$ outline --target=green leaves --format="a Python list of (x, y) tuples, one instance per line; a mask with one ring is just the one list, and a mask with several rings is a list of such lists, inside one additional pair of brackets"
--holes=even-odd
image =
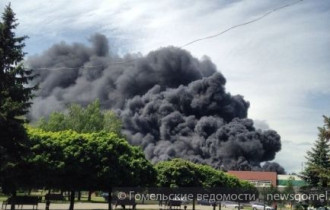
[(75, 131), (79, 133), (90, 133), (103, 131), (108, 132), (112, 132), (120, 135), (122, 124), (119, 118), (111, 111), (102, 112), (99, 100), (96, 100), (85, 108), (84, 108), (77, 104), (73, 104), (68, 107), (68, 111), (63, 113), (55, 112), (52, 113), (47, 120), (43, 118), (38, 122), (37, 126), (42, 129), (46, 131), (58, 131), (71, 130)]
[(29, 101), (32, 97), (32, 91), (36, 88), (27, 86), (28, 82), (33, 79), (32, 71), (26, 70), (21, 62), (22, 62), (25, 54), (23, 51), (25, 36), (21, 37), (16, 37), (14, 31), (17, 25), (14, 13), (9, 5), (5, 8), (0, 25), (0, 79), (0, 113), (7, 119), (11, 119), (26, 114), (30, 105)]
[(33, 168), (33, 173), (42, 181), (38, 184), (44, 187), (48, 187), (72, 190), (89, 190), (93, 189), (102, 190), (108, 190), (112, 187), (127, 186), (147, 186), (155, 181), (156, 174), (150, 162), (146, 160), (142, 151), (138, 148), (129, 145), (125, 139), (121, 138), (116, 133), (104, 133), (106, 132), (80, 134), (73, 131), (49, 132), (34, 128), (28, 127), (28, 132), (32, 145), (32, 155), (29, 161)]
[(306, 167), (302, 174), (303, 178), (313, 187), (319, 186), (317, 187), (328, 187), (330, 184), (330, 147), (329, 143), (330, 123), (329, 117), (323, 116), (324, 120), (324, 126), (318, 128), (319, 130), (318, 140), (315, 142), (314, 146), (311, 150), (307, 152), (307, 157), (306, 155), (307, 162)]
[(252, 185), (244, 181), (240, 181), (236, 178), (226, 174), (224, 172), (215, 169), (210, 166), (206, 165), (192, 163), (192, 162), (180, 159), (173, 159), (169, 161), (158, 162), (155, 167), (158, 173), (157, 180), (158, 186), (165, 187), (221, 187), (235, 187), (252, 188)]
[(27, 84), (34, 78), (32, 70), (26, 70), (22, 63), (25, 54), (23, 51), (25, 36), (20, 37), (16, 37), (14, 30), (18, 24), (15, 19), (15, 15), (9, 4), (5, 8), (0, 21), (0, 157), (0, 184), (5, 190), (14, 191), (18, 182), (23, 181), (26, 174), (24, 170), (25, 168), (25, 159), (28, 152), (28, 141), (24, 127), (23, 128), (24, 119), (23, 115), (27, 113), (30, 106), (30, 100), (33, 96), (32, 91), (37, 87), (32, 87)]

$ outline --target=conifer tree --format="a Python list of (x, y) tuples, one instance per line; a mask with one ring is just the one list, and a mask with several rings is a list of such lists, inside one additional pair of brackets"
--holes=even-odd
[(311, 150), (307, 152), (307, 162), (306, 167), (302, 174), (304, 179), (313, 187), (328, 187), (330, 183), (330, 147), (329, 143), (330, 122), (329, 117), (324, 116), (324, 127), (318, 127), (319, 131), (318, 139)]
[(33, 79), (33, 71), (24, 69), (23, 61), (25, 54), (23, 51), (24, 41), (27, 37), (25, 36), (16, 36), (14, 31), (18, 25), (15, 15), (9, 3), (5, 8), (0, 21), (0, 184), (4, 191), (8, 191), (14, 193), (19, 181), (24, 181), (21, 176), (24, 172), (24, 158), (28, 151), (27, 141), (27, 136), (23, 124), (25, 121), (24, 116), (28, 111), (31, 104), (30, 100), (33, 96), (32, 92), (36, 88), (29, 85), (29, 81)]

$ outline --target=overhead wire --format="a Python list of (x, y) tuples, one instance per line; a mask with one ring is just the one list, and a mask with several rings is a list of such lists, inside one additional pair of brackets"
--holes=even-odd
[(299, 0), (292, 3), (288, 4), (282, 6), (269, 11), (258, 17), (252, 20), (236, 25), (230, 27), (216, 34), (208, 36), (201, 38), (196, 39), (185, 44), (179, 47), (179, 48), (183, 48), (193, 44), (204, 40), (211, 39), (219, 36), (223, 34), (236, 28), (244, 26), (258, 21), (273, 13), (277, 11), (294, 5), (299, 3), (303, 1), (304, 0)]
[[(235, 25), (228, 28), (218, 33), (204, 37), (193, 40), (178, 47), (178, 48), (182, 48), (181, 49), (199, 42), (206, 40), (215, 38), (224, 34), (234, 29), (251, 24), (259, 21), (263, 19), (271, 14), (283, 9), (297, 4), (303, 1), (304, 0), (297, 0), (299, 1), (292, 2), (273, 9), (252, 20)], [(70, 67), (46, 67), (36, 68), (39, 70), (49, 70), (66, 69), (70, 69), (91, 68), (96, 68), (104, 65), (98, 65), (96, 66), (90, 66)], [(121, 61), (112, 62), (108, 63), (111, 65), (118, 64), (124, 64), (128, 63), (133, 62), (139, 59), (140, 58), (133, 58), (133, 59)]]
[(72, 69), (87, 68), (91, 68), (104, 67), (104, 65), (98, 65), (96, 66), (88, 66), (72, 67), (55, 67), (49, 68), (45, 67), (37, 68), (39, 70), (55, 70), (68, 69)]

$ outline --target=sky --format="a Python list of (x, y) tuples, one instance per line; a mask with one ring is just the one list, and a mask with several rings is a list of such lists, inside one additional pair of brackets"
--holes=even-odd
[(219, 36), (192, 44), (183, 48), (199, 58), (207, 56), (214, 62), (227, 79), (226, 91), (242, 95), (250, 102), (249, 117), (255, 121), (257, 127), (264, 129), (270, 128), (276, 130), (282, 137), (282, 149), (277, 155), (275, 161), (279, 162), (289, 173), (300, 171), (305, 161), (306, 151), (310, 149), (317, 137), (318, 132), (317, 127), (323, 125), (322, 115), (330, 116), (330, 20), (330, 0), (305, 0), (301, 1), (275, 0), (210, 0), (202, 1), (184, 0), (180, 1), (172, 0), (155, 1), (151, 0), (99, 0), (95, 1), (79, 0), (66, 1), (62, 0), (51, 1), (35, 0), (0, 0), (0, 11), (10, 2), (20, 24), (17, 29), (17, 35), (29, 35), (25, 50), (29, 56), (40, 54), (54, 44), (63, 41), (67, 43), (78, 42), (87, 43), (90, 36), (96, 32), (104, 34), (109, 39), (111, 50), (120, 54), (140, 52), (144, 54), (164, 46), (182, 46), (191, 41), (219, 33), (231, 27), (260, 17), (268, 12), (287, 4), (298, 3), (272, 13), (257, 22), (235, 28)]

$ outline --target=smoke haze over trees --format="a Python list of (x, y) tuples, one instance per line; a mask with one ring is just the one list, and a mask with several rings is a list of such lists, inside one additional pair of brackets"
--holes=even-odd
[(268, 162), (262, 168), (261, 163), (273, 160), (276, 154), (281, 148), (280, 136), (273, 130), (260, 131), (254, 128), (253, 121), (247, 118), (249, 104), (241, 95), (232, 95), (225, 90), (226, 79), (217, 69), (215, 65), (206, 57), (200, 60), (195, 58), (187, 51), (173, 47), (162, 48), (152, 52), (145, 56), (137, 54), (121, 57), (111, 52), (106, 36), (100, 34), (96, 34), (91, 37), (91, 47), (77, 43), (70, 45), (62, 43), (53, 46), (41, 55), (31, 57), (28, 61), (29, 65), (39, 73), (40, 90), (33, 102), (29, 117), (35, 120), (43, 116), (47, 116), (54, 111), (63, 111), (70, 103), (77, 103), (86, 106), (96, 99), (100, 100), (101, 108), (114, 110), (123, 121), (123, 132), (131, 144), (141, 146), (148, 159), (155, 163), (162, 160), (166, 160), (176, 157), (187, 159), (199, 163), (206, 163), (218, 168), (244, 170), (270, 170), (284, 173), (284, 169), (279, 164)]

